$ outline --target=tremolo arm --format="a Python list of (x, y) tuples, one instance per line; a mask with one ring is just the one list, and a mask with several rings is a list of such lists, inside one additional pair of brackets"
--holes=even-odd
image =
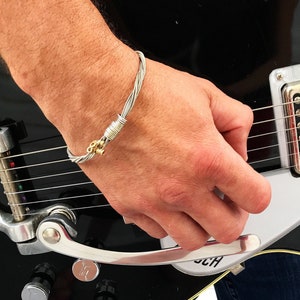
[(187, 251), (179, 247), (170, 248), (161, 250), (142, 252), (118, 252), (94, 248), (74, 241), (68, 231), (72, 226), (65, 227), (66, 222), (64, 219), (64, 224), (59, 221), (60, 217), (53, 218), (49, 217), (44, 220), (39, 226), (37, 230), (37, 238), (44, 246), (50, 250), (69, 256), (93, 261), (101, 263), (123, 265), (138, 265), (142, 266), (151, 265), (163, 265), (195, 260), (220, 256), (224, 256), (238, 254), (250, 251), (255, 251), (260, 245), (260, 241), (256, 235), (246, 235), (229, 244), (223, 244), (213, 241), (209, 242), (201, 248), (193, 251)]

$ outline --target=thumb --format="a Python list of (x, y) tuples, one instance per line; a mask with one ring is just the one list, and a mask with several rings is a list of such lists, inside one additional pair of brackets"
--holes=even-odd
[(217, 90), (215, 94), (210, 97), (211, 110), (214, 122), (217, 129), (222, 135), (223, 137), (232, 148), (243, 157), (244, 160), (247, 160), (247, 140), (253, 121), (253, 113), (250, 107), (234, 99), (229, 97), (222, 92), (216, 88)]

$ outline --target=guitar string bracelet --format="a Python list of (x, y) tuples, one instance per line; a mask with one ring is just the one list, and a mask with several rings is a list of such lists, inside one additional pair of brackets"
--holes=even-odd
[(143, 53), (140, 51), (136, 51), (139, 56), (140, 63), (138, 72), (136, 76), (133, 89), (126, 101), (121, 114), (117, 114), (117, 119), (110, 124), (105, 131), (103, 135), (100, 139), (92, 141), (86, 150), (86, 154), (78, 156), (72, 154), (70, 150), (67, 147), (67, 153), (69, 158), (72, 162), (80, 164), (85, 162), (93, 158), (97, 154), (103, 155), (105, 151), (105, 148), (109, 142), (111, 142), (119, 133), (124, 126), (126, 122), (126, 117), (132, 109), (138, 96), (142, 86), (146, 71), (146, 60)]

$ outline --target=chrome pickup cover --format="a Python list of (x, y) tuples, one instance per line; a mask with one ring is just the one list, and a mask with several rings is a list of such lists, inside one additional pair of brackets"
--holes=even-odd
[(289, 152), (290, 165), (293, 170), (298, 174), (300, 174), (299, 146), (300, 128), (300, 81), (289, 83), (284, 86), (282, 93), (282, 97), (284, 106), (286, 127), (287, 139), (288, 139), (287, 144), (288, 144)]

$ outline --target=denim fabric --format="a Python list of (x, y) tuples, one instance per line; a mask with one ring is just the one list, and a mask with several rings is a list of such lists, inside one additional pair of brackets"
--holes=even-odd
[(219, 300), (300, 300), (300, 256), (288, 254), (276, 253), (278, 254), (268, 254), (259, 256), (251, 259), (245, 262), (245, 270), (235, 276), (231, 273), (214, 286)]

